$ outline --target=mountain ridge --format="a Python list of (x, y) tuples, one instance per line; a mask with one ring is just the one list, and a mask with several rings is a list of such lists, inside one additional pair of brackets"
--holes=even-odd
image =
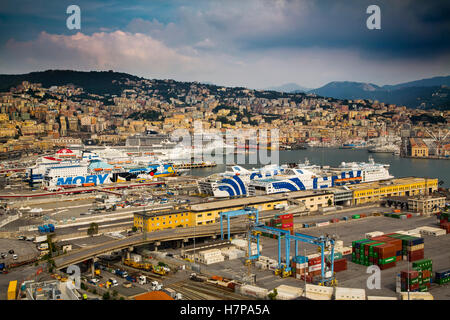
[[(440, 76), (391, 85), (378, 86), (372, 83), (349, 81), (333, 81), (319, 88), (306, 91), (281, 91), (264, 89), (264, 91), (275, 91), (287, 94), (313, 94), (323, 97), (345, 100), (367, 99), (376, 100), (390, 104), (404, 105), (411, 108), (440, 108), (446, 110), (450, 109), (450, 76)], [(78, 86), (89, 92), (100, 94), (120, 95), (124, 89), (133, 89), (125, 80), (153, 80), (121, 72), (107, 71), (86, 71), (64, 70), (46, 70), (14, 75), (0, 74), (0, 91), (7, 91), (25, 81), (40, 83), (45, 87), (70, 84)], [(291, 89), (300, 86), (294, 83), (288, 83), (275, 88), (291, 86)], [(179, 85), (183, 86), (193, 82), (174, 81)], [(208, 82), (207, 86), (216, 87), (218, 86)], [(152, 79), (163, 83), (165, 80)]]

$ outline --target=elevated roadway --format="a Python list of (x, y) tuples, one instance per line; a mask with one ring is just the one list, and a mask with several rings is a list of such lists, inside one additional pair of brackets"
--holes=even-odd
[[(220, 226), (216, 224), (211, 225), (183, 228), (178, 228), (148, 233), (140, 233), (123, 239), (110, 241), (96, 246), (71, 252), (54, 259), (56, 268), (61, 269), (80, 262), (96, 257), (96, 256), (123, 249), (154, 242), (161, 242), (175, 240), (181, 240), (185, 239), (220, 235)], [(246, 232), (247, 228), (245, 223), (231, 225), (231, 233), (233, 234)]]

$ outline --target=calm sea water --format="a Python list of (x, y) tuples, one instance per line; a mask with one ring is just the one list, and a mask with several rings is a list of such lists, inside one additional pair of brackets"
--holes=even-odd
[[(443, 187), (450, 188), (450, 160), (419, 159), (403, 158), (394, 155), (381, 153), (369, 153), (364, 149), (353, 150), (349, 149), (319, 148), (309, 148), (305, 150), (279, 151), (279, 164), (304, 162), (305, 158), (309, 160), (311, 164), (337, 166), (342, 162), (350, 162), (354, 161), (363, 162), (367, 162), (369, 157), (372, 156), (376, 163), (390, 164), (390, 173), (396, 177), (404, 177), (409, 176), (435, 178), (444, 181)], [(193, 169), (189, 173), (198, 176), (206, 176), (214, 173), (223, 172), (227, 169), (225, 164), (220, 164), (213, 168)], [(262, 164), (249, 164), (249, 156), (247, 155), (245, 164), (240, 164), (246, 168), (258, 167)]]

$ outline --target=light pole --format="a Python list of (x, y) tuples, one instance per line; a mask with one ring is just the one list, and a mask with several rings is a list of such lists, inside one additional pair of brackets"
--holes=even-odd
[(408, 259), (407, 262), (408, 271), (407, 282), (407, 288), (408, 296), (408, 300), (410, 300), (410, 281), (409, 276), (410, 278), (410, 274), (409, 263), (410, 265), (409, 257), (406, 258)]
[[(304, 293), (306, 299), (306, 271), (308, 267), (308, 264), (305, 265), (307, 265), (305, 269), (304, 276)], [(306, 247), (304, 250), (304, 258), (306, 258)]]

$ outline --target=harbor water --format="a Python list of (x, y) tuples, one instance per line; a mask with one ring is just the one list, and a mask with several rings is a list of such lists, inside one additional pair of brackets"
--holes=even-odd
[[(450, 188), (450, 160), (424, 159), (402, 158), (393, 154), (383, 153), (368, 153), (366, 149), (349, 149), (327, 148), (310, 148), (303, 150), (279, 151), (279, 159), (278, 164), (305, 162), (304, 161), (306, 157), (311, 164), (337, 166), (342, 162), (367, 162), (371, 155), (376, 163), (390, 164), (390, 173), (397, 178), (406, 177), (418, 177), (437, 178), (444, 183), (441, 187)], [(225, 159), (231, 158), (224, 155), (222, 163), (217, 165), (216, 167), (200, 169), (193, 169), (188, 173), (197, 176), (207, 176), (215, 173), (224, 172), (226, 169)], [(245, 168), (256, 168), (262, 165), (258, 160), (258, 164), (249, 164), (249, 156), (247, 153), (245, 163), (234, 162)], [(234, 159), (238, 159), (235, 154)]]

